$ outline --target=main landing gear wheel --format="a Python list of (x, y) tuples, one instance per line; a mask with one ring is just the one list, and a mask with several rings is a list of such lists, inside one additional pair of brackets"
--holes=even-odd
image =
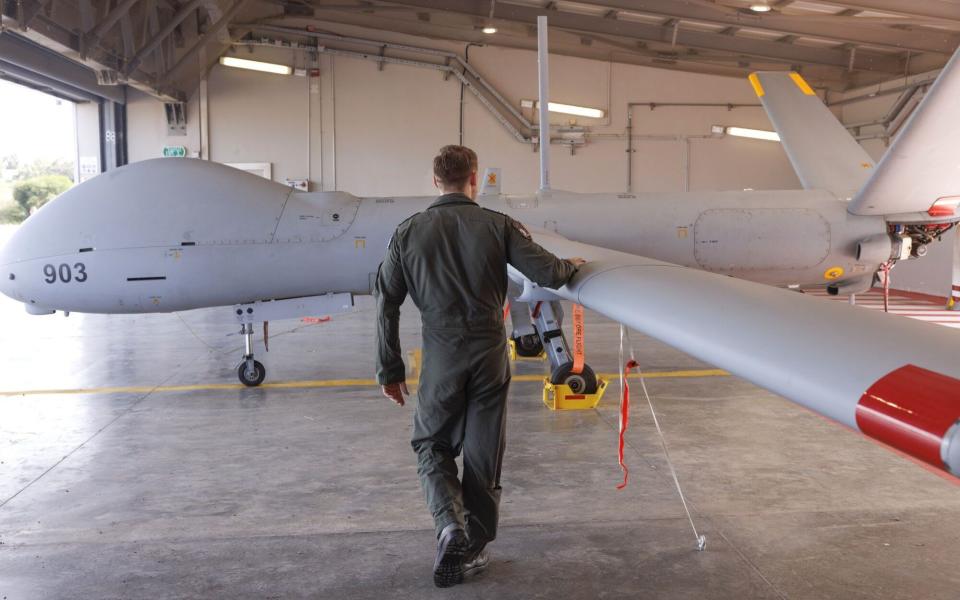
[(264, 365), (258, 361), (254, 360), (252, 361), (244, 360), (238, 368), (238, 377), (243, 384), (249, 387), (254, 387), (258, 386), (263, 382), (266, 373)]
[(512, 338), (515, 344), (516, 352), (519, 357), (538, 357), (544, 350), (543, 345), (538, 334), (535, 333)]
[(572, 373), (573, 365), (571, 361), (558, 366), (551, 374), (550, 380), (554, 385), (563, 384), (569, 386), (572, 392), (579, 394), (593, 394), (597, 392), (598, 386), (597, 376), (589, 365), (584, 364), (582, 371), (578, 374)]

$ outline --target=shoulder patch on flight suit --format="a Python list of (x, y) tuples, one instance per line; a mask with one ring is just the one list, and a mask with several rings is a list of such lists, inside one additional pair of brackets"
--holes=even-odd
[(511, 224), (528, 240), (532, 239), (532, 235), (530, 233), (523, 224), (518, 221), (514, 219), (511, 219)]

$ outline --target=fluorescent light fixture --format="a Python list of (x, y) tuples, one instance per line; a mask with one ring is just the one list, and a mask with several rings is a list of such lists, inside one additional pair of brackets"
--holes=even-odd
[(762, 13), (771, 11), (772, 9), (770, 5), (765, 3), (754, 3), (750, 5), (750, 11)]
[(494, 34), (498, 31), (496, 27), (489, 25), (482, 27), (482, 32), (485, 34)]
[[(599, 119), (605, 117), (605, 111), (600, 109), (552, 102), (549, 102), (548, 107), (549, 111), (559, 113)], [(528, 108), (539, 109), (539, 101), (527, 100), (521, 100), (521, 107)]]
[(726, 134), (737, 137), (743, 137), (762, 140), (775, 141), (780, 142), (780, 137), (776, 132), (770, 131), (736, 127), (726, 127)]
[(222, 56), (219, 61), (221, 65), (238, 68), (264, 72), (285, 75), (289, 75), (294, 71), (291, 67), (284, 65), (244, 59), (226, 56)]

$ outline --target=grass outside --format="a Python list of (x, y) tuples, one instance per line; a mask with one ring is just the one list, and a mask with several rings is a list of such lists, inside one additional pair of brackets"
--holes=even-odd
[(12, 195), (14, 186), (13, 182), (9, 182), (4, 180), (0, 180), (0, 226), (7, 221), (5, 215), (11, 207), (15, 204)]
[(4, 180), (0, 180), (0, 207), (6, 206), (8, 204), (13, 202), (13, 198), (12, 194), (13, 190), (13, 183)]

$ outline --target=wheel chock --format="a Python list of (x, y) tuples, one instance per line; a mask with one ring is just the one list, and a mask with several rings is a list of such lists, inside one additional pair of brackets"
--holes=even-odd
[(587, 410), (595, 408), (599, 403), (609, 383), (604, 379), (598, 377), (598, 387), (596, 393), (590, 394), (574, 393), (568, 385), (551, 383), (549, 378), (545, 378), (542, 398), (545, 405), (551, 410)]
[(516, 342), (512, 339), (508, 338), (509, 352), (509, 357), (512, 362), (517, 361), (536, 361), (541, 362), (546, 359), (546, 354), (544, 350), (538, 355), (534, 357), (527, 357), (519, 356), (516, 349)]

